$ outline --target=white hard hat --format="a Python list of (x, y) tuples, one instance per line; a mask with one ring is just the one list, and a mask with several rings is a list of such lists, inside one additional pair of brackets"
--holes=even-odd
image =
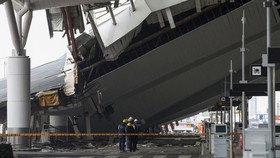
[(138, 121), (137, 117), (134, 121), (134, 122), (138, 122)]
[(133, 117), (129, 117), (128, 121), (129, 119), (129, 121), (133, 121)]

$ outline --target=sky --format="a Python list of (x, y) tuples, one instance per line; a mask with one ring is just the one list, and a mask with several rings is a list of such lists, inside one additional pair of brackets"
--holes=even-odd
[[(67, 40), (66, 35), (63, 39), (62, 32), (56, 32), (53, 38), (50, 39), (49, 34), (45, 11), (33, 11), (33, 17), (25, 49), (28, 57), (29, 56), (31, 60), (31, 68), (32, 68), (57, 59), (64, 54), (68, 52), (67, 44)], [(10, 32), (7, 22), (5, 10), (3, 5), (0, 5), (0, 45), (1, 49), (0, 54), (0, 78), (2, 78), (5, 73), (5, 61), (7, 57), (12, 55), (12, 51), (13, 47), (11, 39)]]

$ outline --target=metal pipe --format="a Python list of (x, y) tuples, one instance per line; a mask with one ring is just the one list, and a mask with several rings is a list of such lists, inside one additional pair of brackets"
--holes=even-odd
[(73, 31), (73, 26), (72, 22), (71, 13), (69, 10), (69, 7), (65, 7), (67, 8), (64, 8), (66, 13), (66, 17), (68, 28), (68, 30), (65, 30), (69, 32), (70, 38), (72, 49), (73, 58), (77, 61), (77, 49), (75, 41), (75, 39)]
[(87, 15), (91, 25), (93, 31), (95, 36), (96, 36), (98, 43), (99, 43), (102, 50), (103, 52), (105, 48), (104, 43), (102, 40), (101, 36), (95, 23), (95, 22), (90, 13), (90, 11), (87, 11)]
[[(66, 30), (68, 30), (68, 26), (66, 22), (65, 24), (65, 29), (66, 31), (65, 32), (67, 36), (67, 39), (68, 45), (71, 45), (71, 42), (69, 32)], [(66, 12), (64, 8), (60, 8), (63, 15), (63, 19), (66, 19)]]
[(243, 9), (242, 25), (243, 23), (242, 28), (242, 46), (241, 50), (242, 56), (242, 81), (245, 81), (245, 60), (244, 56), (245, 58), (244, 52), (245, 54), (245, 46), (244, 48), (245, 42), (245, 25), (246, 21), (245, 16), (245, 12)]
[(131, 2), (133, 12), (136, 10), (133, 0), (130, 0), (130, 4)]
[(4, 5), (5, 9), (8, 23), (10, 30), (11, 37), (13, 45), (15, 48), (17, 57), (19, 55), (21, 54), (19, 54), (20, 48), (20, 39), (17, 27), (16, 27), (17, 25), (14, 13), (12, 4), (11, 0), (9, 0), (4, 3)]
[(113, 25), (116, 25), (117, 24), (116, 21), (113, 11), (111, 7), (112, 6), (107, 6), (108, 9), (110, 13), (113, 23)]
[[(268, 128), (272, 129), (271, 130), (271, 146), (270, 155), (273, 157), (275, 157), (275, 149), (274, 151), (275, 145), (275, 121), (274, 117), (275, 113), (275, 66), (271, 66), (273, 65), (267, 67), (267, 84), (268, 102), (268, 117), (269, 121)], [(271, 15), (271, 11), (272, 9), (270, 4), (274, 1), (270, 0), (265, 1), (267, 2), (268, 6), (266, 6), (267, 24), (267, 55), (268, 53), (268, 49), (271, 45), (271, 18), (270, 20)]]
[[(233, 134), (232, 136), (233, 132), (233, 97), (230, 96), (230, 158), (233, 158), (233, 143), (232, 145), (233, 139)], [(232, 60), (230, 60), (230, 71), (229, 69), (230, 75), (230, 90), (232, 90), (233, 86), (233, 78), (232, 74), (233, 76)]]
[[(245, 45), (245, 26), (246, 20), (245, 16), (245, 12), (243, 9), (243, 16), (241, 20), (242, 22), (242, 48), (240, 50), (242, 54), (242, 81), (241, 79), (240, 83), (247, 83), (247, 81), (245, 79)], [(247, 118), (247, 109), (245, 105), (245, 93), (246, 92), (242, 91), (242, 129), (243, 145), (243, 155), (245, 152), (245, 128), (247, 128)]]

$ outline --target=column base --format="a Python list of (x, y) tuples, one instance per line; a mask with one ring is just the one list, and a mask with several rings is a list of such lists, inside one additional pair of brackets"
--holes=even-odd
[[(30, 137), (26, 136), (11, 136), (7, 138), (8, 143), (10, 143), (13, 147), (13, 149), (30, 149)], [(30, 128), (8, 128), (7, 131), (7, 133), (11, 134), (20, 133), (30, 133)]]

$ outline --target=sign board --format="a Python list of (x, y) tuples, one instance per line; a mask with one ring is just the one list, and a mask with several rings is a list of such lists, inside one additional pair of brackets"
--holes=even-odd
[(269, 47), (268, 50), (268, 63), (280, 63), (280, 47)]
[[(233, 88), (230, 92), (229, 96), (242, 96), (242, 92), (245, 92), (245, 96), (267, 96), (267, 83), (249, 83), (247, 84), (233, 84)], [(280, 83), (275, 83), (275, 89), (276, 91), (280, 91)]]
[(221, 102), (229, 101), (229, 97), (225, 96), (221, 96), (220, 99)]
[[(247, 84), (233, 84), (233, 92), (243, 92), (241, 91), (248, 92), (266, 92), (267, 90), (267, 83), (249, 83)], [(280, 91), (280, 83), (275, 83), (275, 89), (276, 91)]]
[(261, 64), (258, 65), (256, 64), (250, 66), (251, 77), (260, 77), (267, 76), (267, 68), (262, 66)]

